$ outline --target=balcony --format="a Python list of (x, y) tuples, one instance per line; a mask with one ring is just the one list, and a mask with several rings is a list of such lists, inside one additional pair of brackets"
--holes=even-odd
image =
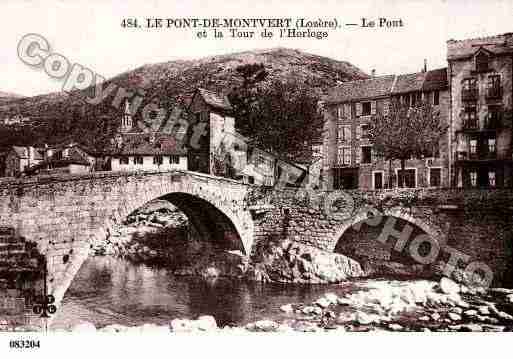
[(469, 89), (463, 89), (461, 94), (463, 102), (464, 101), (473, 101), (477, 100), (478, 96), (478, 89), (476, 88), (473, 88)]
[(497, 130), (503, 128), (503, 126), (502, 121), (500, 116), (496, 116), (492, 117), (488, 117), (485, 122), (484, 127), (485, 130), (492, 130), (490, 131)]
[(501, 86), (497, 86), (495, 87), (491, 87), (486, 90), (486, 99), (489, 100), (495, 100), (502, 99), (503, 90)]
[(462, 131), (469, 131), (471, 132), (480, 130), (479, 129), (479, 125), (477, 119), (473, 119), (475, 120), (468, 120), (463, 122)]
[(456, 160), (459, 161), (488, 161), (495, 160), (499, 159), (497, 155), (497, 152), (491, 152), (484, 150), (483, 151), (477, 152), (473, 152), (469, 153), (462, 151), (458, 151), (456, 154)]

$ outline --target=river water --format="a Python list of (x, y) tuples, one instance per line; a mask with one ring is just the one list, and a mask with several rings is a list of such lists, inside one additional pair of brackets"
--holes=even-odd
[[(224, 278), (209, 281), (196, 277), (174, 276), (170, 270), (152, 267), (144, 264), (135, 264), (122, 259), (110, 257), (91, 257), (85, 262), (66, 293), (62, 304), (51, 325), (51, 329), (67, 329), (82, 321), (87, 321), (101, 327), (114, 323), (129, 326), (134, 326), (149, 323), (165, 325), (175, 318), (195, 319), (201, 315), (213, 315), (220, 326), (231, 325), (241, 325), (261, 319), (280, 319), (281, 315), (280, 306), (290, 303), (304, 303), (313, 301), (329, 290), (333, 290), (333, 286), (313, 285), (272, 284), (250, 283)], [(337, 286), (340, 292), (345, 286)]]

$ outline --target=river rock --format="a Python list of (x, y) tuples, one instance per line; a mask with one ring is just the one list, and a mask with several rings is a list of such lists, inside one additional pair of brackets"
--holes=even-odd
[(337, 304), (339, 299), (337, 295), (333, 293), (326, 293), (324, 296), (327, 301), (331, 304)]
[(314, 303), (317, 305), (322, 308), (326, 308), (331, 304), (329, 300), (325, 298), (320, 298)]
[(195, 327), (191, 321), (186, 319), (173, 319), (170, 324), (170, 326), (173, 332), (189, 332), (194, 331)]
[(463, 312), (463, 314), (469, 317), (474, 317), (478, 315), (478, 311), (476, 310), (467, 310)]
[(449, 312), (448, 315), (449, 318), (454, 321), (460, 321), (462, 319), (460, 315), (452, 312)]
[(479, 314), (484, 315), (490, 315), (490, 310), (488, 306), (482, 305), (484, 306), (479, 306), (477, 309), (479, 313)]
[(460, 330), (462, 331), (475, 332), (479, 332), (483, 331), (483, 329), (481, 325), (477, 324), (463, 324), (460, 326)]
[(399, 325), (401, 324), (394, 323), (390, 323), (388, 326), (388, 328), (395, 331), (399, 331), (403, 330), (403, 326)]
[(441, 317), (439, 313), (435, 312), (431, 314), (431, 318), (435, 321), (441, 320), (440, 319)]
[(442, 277), (440, 281), (440, 288), (443, 293), (448, 294), (459, 294), (460, 290), (460, 285), (455, 282), (452, 280), (446, 277)]
[(358, 323), (362, 325), (368, 325), (372, 323), (379, 323), (380, 321), (379, 317), (371, 314), (367, 314), (367, 313), (361, 311), (357, 311), (356, 314), (356, 318), (355, 318)]
[(209, 315), (199, 316), (195, 323), (198, 329), (204, 331), (210, 331), (218, 329), (217, 323), (214, 317)]
[(272, 332), (276, 331), (279, 327), (279, 324), (273, 321), (269, 320), (261, 320), (252, 324), (248, 329), (253, 330), (264, 332)]

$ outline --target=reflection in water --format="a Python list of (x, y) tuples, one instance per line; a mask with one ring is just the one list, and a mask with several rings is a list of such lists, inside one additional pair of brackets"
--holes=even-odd
[(141, 325), (145, 323), (168, 324), (173, 318), (185, 318), (194, 319), (201, 315), (213, 315), (220, 326), (229, 325), (240, 325), (263, 318), (278, 319), (281, 315), (279, 308), (282, 304), (307, 302), (314, 300), (326, 291), (326, 287), (320, 286), (290, 285), (247, 283), (227, 278), (210, 281), (195, 277), (178, 277), (173, 275), (171, 271), (160, 268), (154, 268), (141, 264), (134, 264), (122, 259), (107, 257), (93, 257), (86, 261), (72, 283), (64, 298), (63, 303), (52, 324), (52, 328), (67, 328), (81, 321), (89, 321), (100, 327), (115, 323), (123, 325)]

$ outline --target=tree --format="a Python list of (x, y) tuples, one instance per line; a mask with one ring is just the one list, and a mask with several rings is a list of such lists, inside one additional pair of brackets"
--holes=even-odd
[(376, 114), (369, 125), (369, 136), (374, 146), (375, 150), (383, 156), (390, 164), (392, 160), (399, 160), (401, 164), (401, 171), (397, 183), (404, 188), (404, 177), (406, 160), (412, 158), (420, 158), (433, 155), (434, 151), (437, 151), (441, 137), (447, 130), (448, 126), (441, 122), (439, 110), (426, 103), (420, 103), (418, 106), (412, 107), (402, 104), (398, 101), (394, 100), (390, 102), (388, 114)]
[(262, 149), (277, 153), (286, 158), (293, 160), (308, 158), (311, 154), (312, 143), (321, 137), (324, 120), (323, 116), (318, 107), (318, 100), (304, 83), (294, 80), (285, 82), (275, 81), (262, 81), (268, 76), (262, 65), (245, 65), (238, 72), (243, 78), (242, 85), (232, 91), (229, 97), (234, 109), (237, 129), (245, 136), (250, 138), (252, 144)]

